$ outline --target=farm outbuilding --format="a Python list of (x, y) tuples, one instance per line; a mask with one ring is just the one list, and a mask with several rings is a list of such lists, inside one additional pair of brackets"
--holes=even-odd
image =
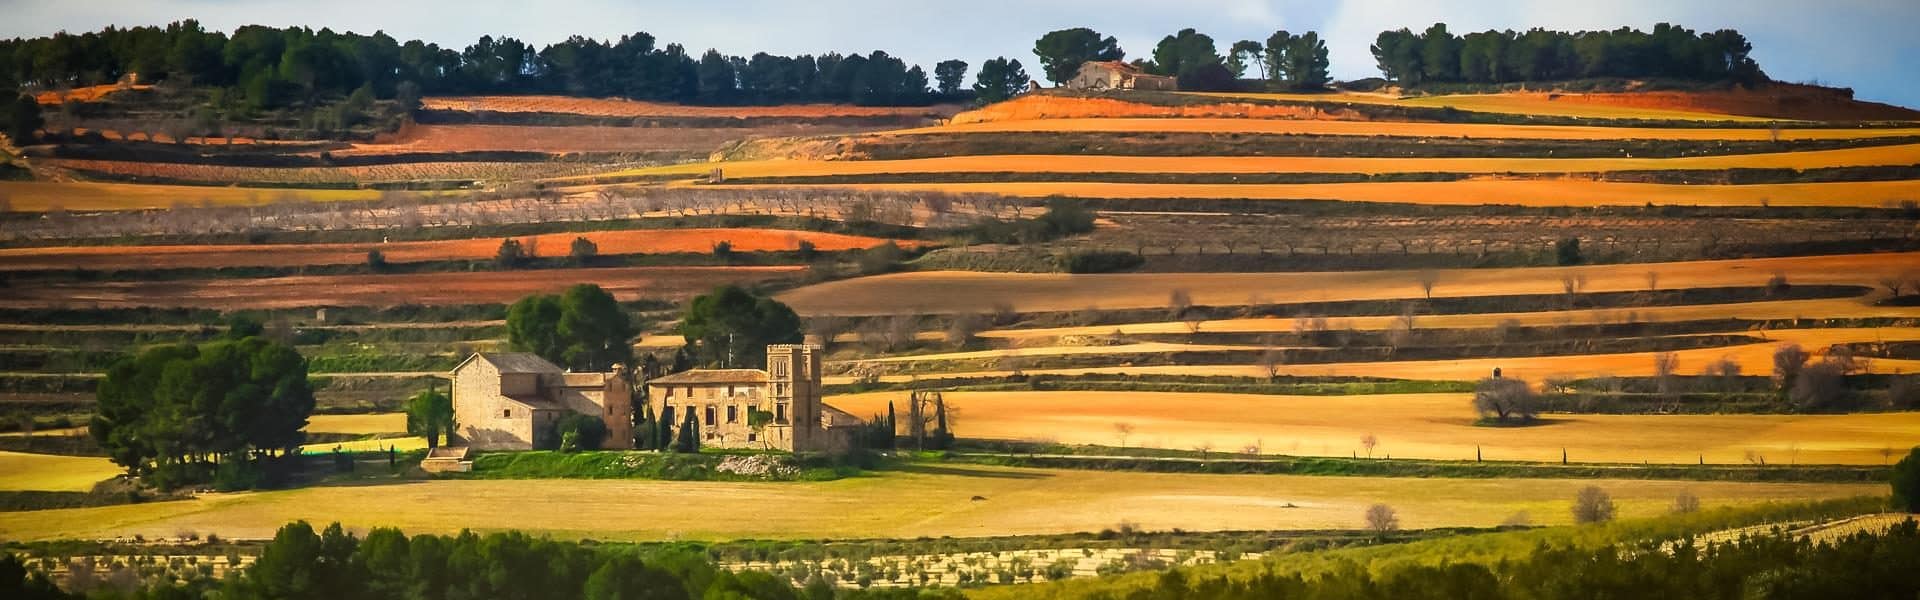
[(1134, 65), (1119, 61), (1090, 61), (1082, 64), (1075, 76), (1064, 85), (1068, 88), (1090, 90), (1127, 89), (1172, 91), (1177, 89), (1177, 82), (1174, 77), (1149, 74)]

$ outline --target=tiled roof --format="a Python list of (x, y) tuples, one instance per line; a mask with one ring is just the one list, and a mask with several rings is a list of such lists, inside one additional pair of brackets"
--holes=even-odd
[(647, 384), (688, 384), (737, 383), (755, 384), (768, 382), (768, 376), (765, 371), (756, 369), (694, 369), (649, 380)]
[(565, 373), (562, 377), (562, 385), (568, 387), (593, 387), (597, 388), (602, 386), (606, 383), (607, 375), (602, 373)]
[(558, 367), (535, 354), (515, 352), (505, 352), (501, 353), (481, 353), (476, 356), (492, 364), (502, 373), (548, 373), (561, 371)]

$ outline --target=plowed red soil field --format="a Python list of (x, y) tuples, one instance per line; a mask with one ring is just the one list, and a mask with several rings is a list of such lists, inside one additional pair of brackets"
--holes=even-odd
[(395, 275), (301, 276), (275, 278), (129, 282), (96, 282), (13, 286), (0, 296), (0, 307), (124, 307), (143, 306), (233, 308), (292, 308), (322, 306), (454, 305), (484, 303), (509, 303), (531, 293), (556, 293), (576, 283), (597, 283), (623, 301), (643, 298), (679, 300), (724, 284), (751, 284), (798, 276), (805, 270), (805, 266), (765, 266), (761, 267), (643, 267), (466, 272)]
[[(227, 245), (99, 246), (19, 248), (0, 249), (0, 270), (71, 269), (151, 269), (352, 264), (366, 262), (368, 251), (379, 250), (388, 262), (399, 263), (441, 260), (486, 259), (495, 256), (504, 238), (379, 243)], [(572, 240), (583, 236), (595, 243), (599, 254), (706, 253), (718, 242), (729, 242), (735, 252), (792, 251), (802, 240), (811, 242), (820, 251), (863, 249), (882, 244), (884, 239), (808, 231), (724, 228), (720, 229), (638, 230), (546, 234), (513, 238), (540, 257), (568, 257)], [(905, 247), (917, 242), (903, 241)]]

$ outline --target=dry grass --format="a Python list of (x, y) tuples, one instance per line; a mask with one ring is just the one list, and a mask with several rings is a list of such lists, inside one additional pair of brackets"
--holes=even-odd
[(730, 141), (751, 137), (824, 135), (865, 131), (872, 128), (814, 125), (784, 125), (748, 128), (689, 128), (570, 126), (565, 127), (482, 125), (416, 125), (404, 129), (399, 135), (386, 137), (373, 144), (357, 144), (349, 150), (335, 151), (335, 155), (384, 154), (407, 152), (451, 152), (496, 150), (551, 152), (646, 152), (673, 151), (705, 153), (713, 151)]
[(3, 307), (90, 307), (169, 306), (223, 308), (298, 308), (318, 306), (388, 306), (404, 304), (440, 305), (512, 302), (531, 293), (556, 293), (576, 283), (596, 283), (623, 301), (642, 299), (683, 299), (725, 283), (748, 284), (799, 276), (805, 266), (768, 266), (764, 267), (642, 267), (463, 272), (392, 275), (298, 276), (257, 279), (225, 279), (173, 281), (64, 283), (8, 288), (9, 294), (0, 300)]
[[(1638, 481), (1409, 479), (1167, 474), (942, 466), (820, 483), (744, 483), (584, 480), (434, 481), (376, 487), (319, 487), (279, 492), (209, 495), (197, 500), (68, 510), (0, 513), (0, 536), (20, 541), (170, 535), (185, 529), (232, 539), (267, 538), (288, 520), (340, 521), (353, 528), (397, 527), (412, 533), (453, 533), (463, 530), (536, 529), (558, 537), (624, 540), (771, 538), (777, 539), (1011, 535), (1095, 531), (1128, 521), (1150, 530), (1359, 528), (1366, 506), (1383, 501), (1394, 504), (1404, 526), (1416, 528), (1459, 525), (1493, 526), (1522, 511), (1539, 524), (1566, 524), (1575, 490), (1594, 483), (1610, 490), (1624, 519), (1662, 514), (1681, 490), (1692, 491), (1709, 507), (1884, 493), (1883, 485), (1776, 484)], [(529, 500), (564, 510), (526, 510)]]
[(313, 415), (309, 417), (306, 431), (313, 433), (327, 433), (356, 434), (360, 435), (386, 433), (398, 433), (406, 431), (406, 413), (378, 413), (376, 414), (347, 414), (339, 415), (325, 414)]
[[(75, 491), (88, 491), (97, 482), (120, 474), (122, 470), (105, 458), (44, 455), (0, 451), (0, 490)], [(0, 527), (0, 538), (6, 538), (5, 529)]]
[[(1149, 273), (1080, 275), (960, 272), (945, 271), (892, 274), (808, 286), (782, 293), (779, 298), (804, 314), (874, 314), (987, 312), (1003, 301), (1019, 311), (1068, 311), (1095, 308), (1136, 308), (1165, 307), (1173, 290), (1185, 290), (1198, 305), (1239, 305), (1256, 296), (1275, 303), (1419, 298), (1422, 294), (1417, 270), (1386, 270), (1345, 272), (1247, 273)], [(1803, 257), (1561, 267), (1438, 270), (1435, 297), (1562, 293), (1562, 276), (1584, 276), (1586, 292), (1634, 291), (1645, 288), (1645, 273), (1658, 271), (1663, 289), (1762, 285), (1777, 272), (1795, 284), (1845, 284), (1877, 286), (1880, 278), (1910, 271), (1920, 258), (1916, 252)]]
[(152, 85), (116, 83), (81, 87), (62, 90), (52, 90), (35, 93), (35, 100), (42, 105), (57, 105), (67, 102), (97, 102), (103, 100), (112, 93), (125, 90), (142, 90), (153, 89)]
[[(137, 269), (323, 265), (365, 263), (369, 251), (379, 250), (390, 263), (448, 260), (481, 260), (494, 258), (504, 238), (477, 238), (473, 239), (378, 243), (235, 245), (103, 246), (47, 247), (0, 249), (0, 270), (89, 268), (93, 269)], [(532, 235), (515, 238), (528, 250), (541, 257), (568, 257), (573, 239), (584, 237), (595, 243), (600, 255), (683, 253), (707, 253), (717, 242), (728, 241), (736, 252), (794, 251), (802, 240), (813, 243), (820, 252), (874, 247), (887, 241), (877, 238), (807, 231), (730, 228), (707, 229), (656, 229)], [(902, 247), (911, 247), (918, 242), (901, 241)]]
[(375, 200), (380, 196), (377, 190), (285, 190), (221, 187), (80, 182), (0, 181), (0, 196), (8, 199), (14, 211), (41, 212), (57, 209), (72, 211), (93, 211), (163, 209), (178, 206), (225, 205), (263, 205), (281, 201), (320, 202)]
[(1622, 106), (1595, 101), (1575, 100), (1579, 96), (1603, 96), (1607, 94), (1577, 94), (1555, 95), (1524, 93), (1494, 94), (1471, 94), (1407, 97), (1368, 93), (1299, 94), (1279, 93), (1190, 92), (1189, 95), (1216, 97), (1225, 99), (1242, 98), (1321, 103), (1353, 103), (1416, 107), (1449, 107), (1466, 111), (1529, 115), (1606, 119), (1643, 119), (1763, 122), (1777, 119), (1742, 115), (1700, 108), (1652, 105), (1646, 106)]
[[(1762, 141), (1771, 140), (1776, 133), (1765, 129), (1650, 128), (1428, 123), (1218, 118), (1102, 118), (1092, 117), (978, 122), (884, 132), (889, 135), (968, 133), (1041, 132), (1204, 133), (1431, 137), (1493, 139), (1619, 140), (1628, 139)], [(1834, 129), (1784, 129), (1776, 132), (1779, 140), (1817, 140), (1920, 136), (1920, 128), (1838, 128)]]
[(430, 162), (338, 167), (254, 167), (75, 159), (41, 159), (36, 164), (56, 169), (68, 169), (126, 177), (163, 178), (167, 180), (220, 184), (243, 183), (284, 184), (361, 184), (365, 183), (452, 180), (507, 181), (571, 175), (591, 172), (604, 166), (579, 162)]
[[(1280, 396), (1212, 393), (1099, 392), (949, 392), (944, 394), (959, 434), (971, 438), (1040, 440), (1072, 444), (1120, 445), (1115, 423), (1134, 426), (1126, 445), (1189, 450), (1206, 447), (1227, 456), (1257, 445), (1264, 453), (1315, 456), (1366, 456), (1361, 439), (1371, 433), (1379, 440), (1373, 456), (1473, 461), (1477, 447), (1487, 460), (1558, 462), (1563, 448), (1574, 462), (1692, 464), (1698, 462), (1744, 465), (1749, 450), (1764, 455), (1770, 464), (1884, 464), (1884, 448), (1905, 449), (1920, 444), (1920, 413), (1826, 415), (1550, 415), (1545, 425), (1509, 428), (1475, 427), (1470, 394), (1423, 394), (1360, 396)], [(858, 415), (884, 414), (888, 401), (904, 405), (905, 391), (830, 397), (828, 403)]]
[(1245, 199), (1274, 200), (1330, 200), (1468, 206), (1494, 204), (1528, 206), (1643, 206), (1648, 204), (1691, 206), (1821, 206), (1867, 208), (1887, 208), (1920, 195), (1920, 181), (1894, 181), (1737, 185), (1682, 185), (1564, 180), (1483, 179), (1462, 181), (1299, 184), (1158, 184), (1082, 182), (1030, 182), (794, 185), (718, 185), (714, 188), (758, 188), (886, 191), (890, 192), (935, 191), (954, 193), (987, 193), (1029, 197)]

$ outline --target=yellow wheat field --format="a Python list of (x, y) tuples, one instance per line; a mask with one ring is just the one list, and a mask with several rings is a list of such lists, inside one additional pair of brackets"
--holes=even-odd
[(1466, 111), (1529, 115), (1606, 119), (1649, 119), (1760, 122), (1783, 120), (1706, 111), (1670, 108), (1613, 106), (1568, 102), (1553, 102), (1538, 94), (1468, 94), (1410, 97), (1371, 93), (1302, 94), (1293, 93), (1188, 92), (1193, 95), (1227, 98), (1246, 98), (1320, 103), (1352, 103), (1418, 107), (1449, 107)]
[[(105, 458), (32, 454), (0, 451), (0, 491), (32, 490), (39, 491), (89, 491), (95, 483), (119, 474), (122, 470)], [(1, 531), (0, 537), (6, 537)]]
[[(1374, 456), (1473, 461), (1477, 447), (1487, 460), (1558, 462), (1564, 447), (1571, 462), (1746, 464), (1750, 451), (1773, 463), (1884, 464), (1889, 447), (1901, 455), (1920, 442), (1920, 413), (1830, 415), (1549, 415), (1542, 426), (1497, 428), (1475, 426), (1470, 394), (1421, 394), (1338, 396), (1287, 396), (1220, 393), (1064, 392), (948, 392), (943, 395), (958, 435), (973, 438), (1047, 441), (1072, 444), (1121, 445), (1189, 450), (1203, 448), (1229, 455), (1257, 448), (1261, 453), (1318, 456), (1367, 456), (1362, 438), (1375, 436)], [(904, 406), (906, 392), (885, 392), (829, 397), (828, 403), (858, 415), (884, 414), (890, 401)], [(1130, 428), (1123, 440), (1119, 426)]]
[[(1126, 521), (1148, 530), (1311, 529), (1361, 527), (1367, 505), (1392, 502), (1404, 527), (1494, 526), (1525, 512), (1532, 524), (1570, 523), (1569, 507), (1578, 488), (1596, 484), (1610, 491), (1623, 519), (1661, 515), (1683, 490), (1699, 496), (1707, 507), (1885, 494), (1885, 485), (1743, 483), (1617, 480), (1443, 479), (1172, 474), (996, 468), (959, 465), (926, 465), (830, 482), (756, 483), (587, 480), (441, 480), (381, 486), (328, 486), (270, 492), (208, 495), (196, 500), (75, 509), (0, 513), (0, 537), (19, 541), (173, 536), (184, 530), (231, 539), (266, 539), (288, 521), (339, 522), (354, 530), (393, 526), (411, 533), (453, 534), (461, 530), (537, 530), (556, 537), (619, 540), (793, 539), (1017, 535), (1097, 531)], [(527, 510), (529, 499), (565, 510)]]
[(381, 192), (374, 190), (305, 190), (173, 185), (159, 185), (77, 182), (0, 181), (0, 198), (6, 198), (13, 211), (41, 212), (57, 209), (74, 211), (137, 210), (209, 205), (262, 205), (284, 201), (317, 202), (375, 200)]

